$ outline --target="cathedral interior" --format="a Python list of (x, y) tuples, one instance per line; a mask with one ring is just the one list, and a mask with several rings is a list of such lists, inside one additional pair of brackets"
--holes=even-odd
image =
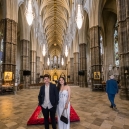
[[(0, 112), (0, 129), (42, 129), (44, 125), (36, 125), (28, 126), (26, 125), (27, 121), (35, 109), (38, 102), (37, 98), (40, 86), (43, 85), (43, 74), (49, 74), (52, 83), (56, 83), (61, 75), (65, 78), (72, 91), (71, 100), (72, 105), (76, 111), (80, 118), (80, 122), (71, 123), (70, 128), (75, 129), (129, 129), (129, 0), (0, 0)], [(114, 75), (119, 87), (119, 92), (115, 100), (119, 111), (116, 112), (109, 108), (109, 102), (105, 92), (106, 82), (109, 78), (110, 75)]]

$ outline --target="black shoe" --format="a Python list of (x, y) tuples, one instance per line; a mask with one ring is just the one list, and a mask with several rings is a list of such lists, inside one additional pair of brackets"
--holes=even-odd
[(112, 104), (110, 107), (111, 108), (113, 108)]
[(117, 107), (115, 106), (112, 108), (115, 110), (117, 110)]

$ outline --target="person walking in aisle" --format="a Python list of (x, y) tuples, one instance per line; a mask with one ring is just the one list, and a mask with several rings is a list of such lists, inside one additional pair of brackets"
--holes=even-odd
[(116, 104), (114, 102), (115, 96), (118, 92), (118, 87), (117, 82), (114, 78), (114, 75), (111, 75), (110, 78), (110, 80), (107, 80), (106, 85), (106, 93), (108, 94), (108, 98), (111, 104), (111, 106), (110, 107), (116, 110), (117, 108), (116, 109)]

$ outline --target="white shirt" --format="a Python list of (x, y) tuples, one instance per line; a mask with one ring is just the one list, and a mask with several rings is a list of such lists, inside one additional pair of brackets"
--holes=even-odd
[(45, 84), (45, 96), (44, 101), (42, 105), (42, 107), (46, 109), (48, 106), (48, 110), (49, 109), (53, 107), (50, 102), (49, 95), (49, 87), (51, 86), (46, 86)]

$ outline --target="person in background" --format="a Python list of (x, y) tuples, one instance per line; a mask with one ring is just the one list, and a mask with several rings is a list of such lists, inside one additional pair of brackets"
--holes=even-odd
[(40, 107), (41, 105), (42, 111), (44, 118), (45, 129), (49, 129), (49, 113), (50, 115), (52, 126), (53, 129), (56, 129), (56, 122), (55, 115), (58, 102), (59, 98), (58, 90), (57, 89), (55, 84), (50, 83), (50, 76), (47, 74), (45, 74), (43, 78), (44, 80), (45, 85), (41, 86), (38, 97), (39, 103)]
[(116, 109), (116, 104), (114, 102), (115, 96), (118, 92), (118, 86), (117, 82), (114, 78), (114, 75), (111, 75), (110, 78), (110, 80), (107, 80), (106, 85), (106, 93), (108, 94), (108, 98), (111, 104), (110, 108), (112, 108), (116, 110), (117, 108)]

